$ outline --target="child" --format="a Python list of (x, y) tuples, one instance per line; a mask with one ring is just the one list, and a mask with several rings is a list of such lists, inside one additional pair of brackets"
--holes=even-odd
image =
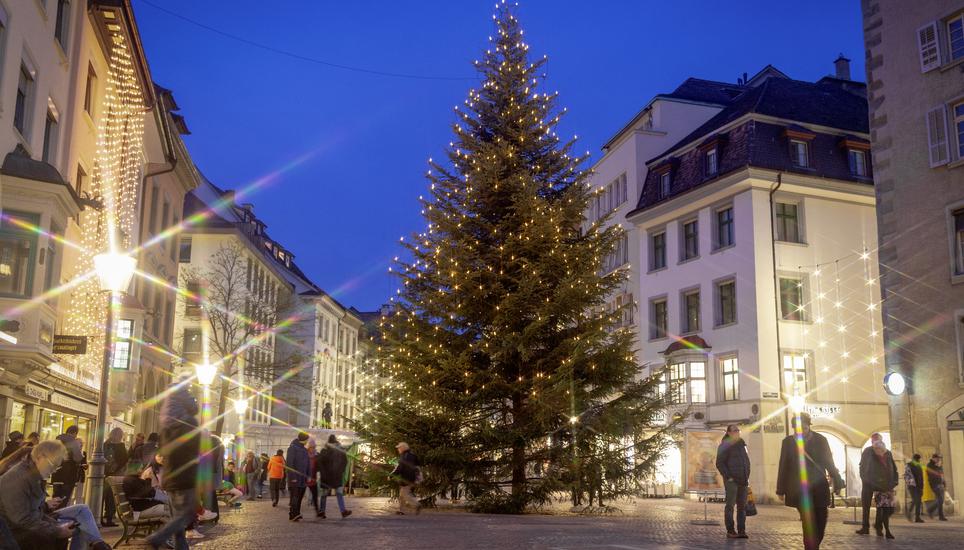
[(887, 539), (895, 539), (889, 528), (889, 520), (895, 510), (896, 498), (894, 489), (887, 491), (876, 491), (874, 495), (877, 510), (875, 522), (875, 529), (878, 536), (883, 536), (882, 529), (884, 530)]

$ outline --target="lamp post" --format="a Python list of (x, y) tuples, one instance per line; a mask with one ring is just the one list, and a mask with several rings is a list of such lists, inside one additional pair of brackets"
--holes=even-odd
[(235, 400), (233, 405), (235, 413), (240, 417), (243, 417), (249, 405), (248, 400), (243, 398), (238, 398), (240, 399)]
[(213, 382), (217, 373), (217, 366), (206, 363), (197, 364), (195, 368), (198, 383), (205, 388), (208, 388)]
[(136, 259), (128, 255), (112, 251), (97, 255), (93, 259), (95, 270), (102, 290), (108, 293), (107, 316), (105, 326), (104, 359), (102, 369), (98, 402), (98, 408), (93, 455), (91, 460), (90, 489), (90, 508), (96, 522), (101, 519), (103, 507), (103, 488), (105, 473), (104, 440), (106, 431), (109, 378), (113, 352), (114, 314), (114, 302), (117, 294), (126, 291), (133, 276), (136, 266)]

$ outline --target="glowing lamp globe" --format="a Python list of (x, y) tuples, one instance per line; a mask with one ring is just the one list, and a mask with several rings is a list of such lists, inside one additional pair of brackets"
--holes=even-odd
[(210, 386), (213, 382), (217, 373), (217, 366), (206, 363), (196, 364), (196, 375), (199, 383), (203, 386)]
[(907, 385), (906, 380), (902, 374), (898, 372), (889, 372), (884, 378), (884, 385), (886, 392), (890, 395), (895, 396), (902, 395), (906, 390)]
[(806, 404), (804, 396), (799, 395), (793, 395), (789, 400), (789, 406), (792, 412), (796, 414), (803, 412)]
[(234, 409), (236, 413), (240, 416), (244, 415), (248, 407), (248, 403), (247, 399), (238, 399), (234, 401)]
[(96, 273), (102, 290), (114, 292), (124, 291), (128, 288), (136, 268), (136, 258), (116, 252), (107, 252), (94, 256), (93, 260)]

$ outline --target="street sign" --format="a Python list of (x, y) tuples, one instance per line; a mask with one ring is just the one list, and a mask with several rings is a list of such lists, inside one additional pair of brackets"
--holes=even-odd
[(88, 336), (58, 335), (54, 335), (53, 345), (52, 350), (54, 354), (60, 354), (69, 355), (78, 354), (82, 355), (87, 353), (87, 346)]

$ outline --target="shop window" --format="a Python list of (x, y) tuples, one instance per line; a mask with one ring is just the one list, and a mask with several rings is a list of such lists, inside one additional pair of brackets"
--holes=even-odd
[(32, 296), (33, 287), (32, 283), (37, 249), (37, 234), (27, 229), (24, 224), (36, 225), (39, 221), (39, 216), (30, 214), (24, 214), (6, 210), (0, 224), (0, 295), (23, 298)]
[(26, 418), (26, 409), (24, 403), (14, 402), (13, 405), (10, 422), (10, 431), (18, 431), (23, 433), (25, 432)]

